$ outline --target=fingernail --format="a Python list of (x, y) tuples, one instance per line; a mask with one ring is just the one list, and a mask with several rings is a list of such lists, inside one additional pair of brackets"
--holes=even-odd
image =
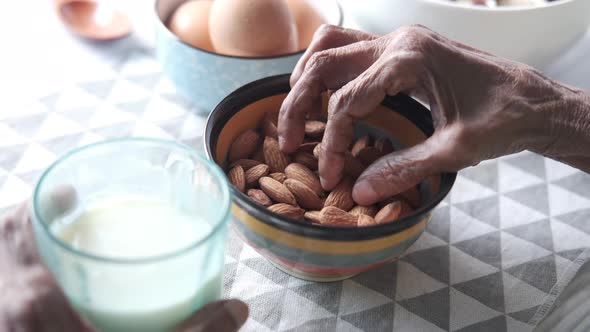
[(365, 180), (357, 183), (356, 184), (353, 189), (353, 200), (359, 204), (371, 204), (379, 199), (377, 192), (374, 189), (370, 182)]
[(237, 327), (243, 326), (248, 317), (249, 311), (248, 306), (244, 303), (238, 300), (229, 300), (224, 303), (224, 307), (230, 314), (234, 320)]

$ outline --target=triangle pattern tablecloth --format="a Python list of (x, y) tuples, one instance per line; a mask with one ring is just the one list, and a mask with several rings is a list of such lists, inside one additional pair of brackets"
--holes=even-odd
[[(250, 248), (245, 246), (231, 231), (228, 240), (224, 280), (225, 296), (242, 298), (250, 305), (251, 315), (243, 331), (530, 331), (548, 311), (559, 292), (586, 259), (590, 238), (590, 176), (560, 163), (526, 152), (494, 160), (462, 171), (452, 192), (436, 210), (427, 230), (399, 261), (341, 282), (319, 284), (296, 279), (276, 269)], [(193, 107), (189, 101), (176, 93), (171, 83), (163, 77), (156, 61), (150, 53), (138, 52), (131, 54), (123, 61), (82, 81), (64, 87), (56, 93), (45, 96), (21, 108), (3, 112), (0, 121), (0, 211), (6, 211), (28, 197), (40, 173), (58, 156), (75, 147), (104, 139), (131, 136), (145, 136), (174, 139), (202, 150), (201, 138), (207, 114)]]

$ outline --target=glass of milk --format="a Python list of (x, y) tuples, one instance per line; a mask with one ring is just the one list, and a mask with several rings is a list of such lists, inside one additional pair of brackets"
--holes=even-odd
[(75, 307), (102, 331), (168, 331), (206, 303), (219, 299), (221, 294), (224, 249), (230, 205), (230, 196), (225, 176), (217, 166), (192, 149), (172, 142), (150, 139), (136, 138), (101, 142), (74, 150), (57, 161), (45, 171), (35, 189), (31, 213), (38, 246), (44, 260)]

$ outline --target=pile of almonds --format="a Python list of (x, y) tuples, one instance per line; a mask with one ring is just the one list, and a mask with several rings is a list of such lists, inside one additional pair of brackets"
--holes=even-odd
[(369, 136), (364, 136), (357, 139), (347, 153), (344, 167), (346, 175), (331, 192), (325, 192), (321, 186), (317, 171), (322, 138), (327, 124), (317, 120), (307, 120), (305, 126), (305, 138), (303, 143), (293, 154), (287, 155), (280, 150), (277, 138), (277, 112), (267, 112), (262, 121), (261, 127), (256, 130), (249, 129), (240, 134), (231, 145), (228, 155), (229, 165), (227, 173), (229, 180), (237, 190), (248, 195), (252, 200), (274, 212), (291, 218), (328, 226), (362, 227), (392, 222), (410, 213), (420, 205), (420, 193), (415, 187), (386, 201), (370, 206), (356, 205), (352, 198), (352, 189), (356, 180), (367, 167), (382, 156), (394, 151), (391, 141), (383, 137), (375, 139)]

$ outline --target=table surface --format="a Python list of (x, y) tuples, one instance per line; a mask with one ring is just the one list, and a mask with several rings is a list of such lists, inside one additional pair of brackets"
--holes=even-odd
[[(590, 176), (562, 164), (526, 152), (483, 163), (461, 172), (451, 194), (436, 210), (426, 232), (399, 261), (342, 282), (320, 284), (296, 279), (277, 270), (231, 233), (228, 241), (224, 282), (224, 296), (242, 298), (250, 305), (251, 315), (243, 331), (409, 331), (474, 331), (486, 328), (495, 331), (530, 331), (550, 309), (556, 297), (586, 260), (590, 234)], [(4, 31), (2, 38), (10, 46), (0, 65), (2, 96), (0, 103), (0, 213), (27, 199), (40, 172), (64, 152), (75, 147), (107, 138), (134, 136), (147, 136), (175, 139), (201, 150), (201, 135), (207, 114), (176, 93), (171, 83), (163, 76), (153, 54), (146, 6), (138, 6), (134, 13), (139, 33), (119, 41), (107, 43), (87, 42), (69, 34), (50, 13), (49, 4), (40, 4), (41, 10), (27, 11), (27, 0), (2, 13), (1, 21), (22, 29), (17, 37)], [(590, 90), (590, 61), (583, 62), (590, 49), (590, 34), (544, 71), (550, 75), (569, 84)], [(23, 25), (19, 19), (26, 14), (34, 25)]]

